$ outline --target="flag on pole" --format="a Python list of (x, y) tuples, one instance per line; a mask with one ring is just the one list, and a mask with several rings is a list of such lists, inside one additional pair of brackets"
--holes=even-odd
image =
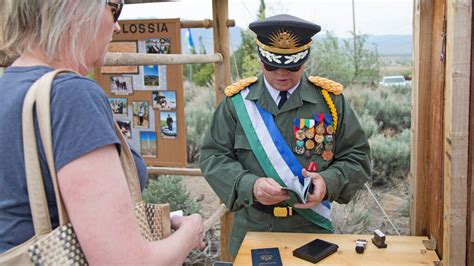
[(192, 37), (190, 29), (188, 27), (186, 34), (186, 36), (185, 37), (188, 44), (188, 48), (190, 53), (195, 54), (196, 54), (196, 52)]

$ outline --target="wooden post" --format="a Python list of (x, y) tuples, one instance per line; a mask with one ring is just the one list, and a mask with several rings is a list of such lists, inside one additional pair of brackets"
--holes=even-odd
[(212, 4), (213, 12), (213, 23), (214, 45), (214, 53), (220, 53), (223, 57), (223, 62), (215, 64), (215, 84), (216, 100), (216, 104), (220, 103), (220, 102), (224, 95), (224, 90), (226, 86), (230, 85), (230, 61), (229, 38), (229, 32), (227, 24), (228, 16), (228, 0), (213, 0)]
[[(230, 62), (229, 39), (229, 34), (227, 22), (228, 18), (228, 0), (212, 0), (213, 16), (214, 49), (214, 53), (220, 53), (223, 57), (223, 62), (215, 64), (215, 88), (216, 98), (215, 96), (216, 105), (221, 101), (224, 95), (224, 88), (229, 85), (231, 80), (230, 77)], [(232, 259), (228, 252), (228, 242), (230, 235), (233, 219), (233, 214), (229, 211), (221, 220), (221, 234), (220, 238), (221, 254), (221, 260), (226, 261), (232, 261)]]
[(414, 12), (414, 74), (412, 128), (411, 184), (414, 191), (411, 208), (411, 233), (415, 235), (424, 235), (435, 238), (437, 255), (442, 256), (443, 185), (444, 163), (443, 139), (444, 133), (440, 127), (443, 123), (444, 115), (445, 43), (445, 27), (446, 7), (444, 1), (430, 1), (420, 0), (415, 3)]
[(444, 208), (444, 222), (443, 231), (444, 235), (443, 246), (443, 265), (466, 265), (467, 217), (468, 153), (470, 97), (471, 51), (471, 18), (472, 0), (447, 0), (447, 13), (446, 80), (445, 103), (445, 121), (444, 125), (445, 135), (444, 147), (446, 151), (445, 155)]
[[(469, 119), (470, 117), (469, 128), (469, 146), (468, 158), (469, 162), (468, 167), (468, 188), (467, 223), (467, 239), (466, 243), (467, 247), (467, 261), (466, 265), (474, 265), (474, 179), (473, 181), (474, 175), (474, 103), (474, 82), (474, 44), (474, 27), (472, 27), (471, 32), (471, 66), (470, 89), (471, 92), (470, 97), (470, 112)], [(474, 9), (473, 12), (472, 21), (471, 25), (474, 25)]]
[(411, 233), (415, 235), (421, 235), (426, 232), (427, 217), (426, 208), (421, 208), (427, 201), (428, 194), (425, 190), (428, 182), (425, 171), (425, 166), (422, 159), (424, 154), (427, 141), (424, 137), (428, 134), (428, 129), (425, 123), (427, 114), (426, 113), (427, 99), (426, 95), (429, 91), (430, 83), (429, 73), (430, 71), (429, 67), (431, 63), (431, 49), (427, 49), (431, 39), (432, 6), (428, 1), (418, 0), (414, 2), (414, 43), (413, 47), (414, 51), (414, 67), (412, 97), (412, 115), (411, 162), (410, 177), (412, 190), (414, 191), (411, 202), (410, 215)]

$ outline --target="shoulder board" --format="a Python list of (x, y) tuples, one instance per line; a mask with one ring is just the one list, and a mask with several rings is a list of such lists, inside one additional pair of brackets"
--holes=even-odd
[(226, 87), (224, 91), (225, 95), (229, 97), (234, 95), (238, 93), (242, 90), (247, 87), (251, 84), (255, 83), (258, 79), (257, 77), (249, 77), (236, 82)]
[(343, 85), (337, 82), (322, 77), (314, 76), (310, 76), (309, 75), (308, 80), (315, 85), (320, 87), (323, 89), (336, 95), (340, 95), (342, 93), (343, 89)]

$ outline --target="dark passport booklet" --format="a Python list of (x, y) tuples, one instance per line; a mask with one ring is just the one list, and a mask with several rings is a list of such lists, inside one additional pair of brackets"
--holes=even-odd
[(338, 245), (320, 239), (316, 239), (298, 248), (293, 251), (293, 256), (297, 257), (310, 262), (315, 263), (323, 259), (328, 256), (337, 251)]
[(251, 251), (252, 261), (252, 265), (255, 266), (266, 266), (270, 265), (275, 266), (282, 266), (282, 263), (280, 255), (278, 248), (264, 248), (262, 249), (252, 249)]

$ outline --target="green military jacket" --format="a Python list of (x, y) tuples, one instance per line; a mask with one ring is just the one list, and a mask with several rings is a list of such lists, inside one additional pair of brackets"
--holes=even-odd
[[(236, 113), (231, 97), (226, 97), (216, 109), (210, 126), (203, 140), (200, 152), (200, 165), (203, 175), (218, 196), (235, 215), (231, 238), (229, 242), (229, 251), (231, 255), (235, 256), (247, 231), (309, 232), (331, 232), (323, 228), (313, 224), (299, 215), (294, 215), (286, 218), (276, 217), (259, 211), (252, 207), (254, 203), (253, 188), (256, 179), (266, 176), (253, 153)], [(341, 203), (348, 203), (356, 191), (362, 187), (370, 174), (370, 149), (367, 139), (355, 114), (343, 95), (338, 96), (331, 94), (339, 119), (335, 139), (334, 157), (329, 161), (325, 161), (318, 155), (312, 154), (310, 158), (294, 153), (303, 168), (310, 162), (316, 162), (318, 166), (318, 171), (325, 181), (327, 186), (327, 199)], [(276, 125), (292, 151), (294, 151), (296, 145), (293, 128), (293, 122), (295, 118), (314, 119), (314, 114), (321, 113), (330, 114), (330, 110), (321, 93), (321, 88), (308, 81), (307, 77), (303, 76), (301, 83), (284, 105), (280, 111), (266, 88), (261, 74), (256, 83), (249, 86), (249, 93), (245, 99), (252, 100), (272, 114)]]

